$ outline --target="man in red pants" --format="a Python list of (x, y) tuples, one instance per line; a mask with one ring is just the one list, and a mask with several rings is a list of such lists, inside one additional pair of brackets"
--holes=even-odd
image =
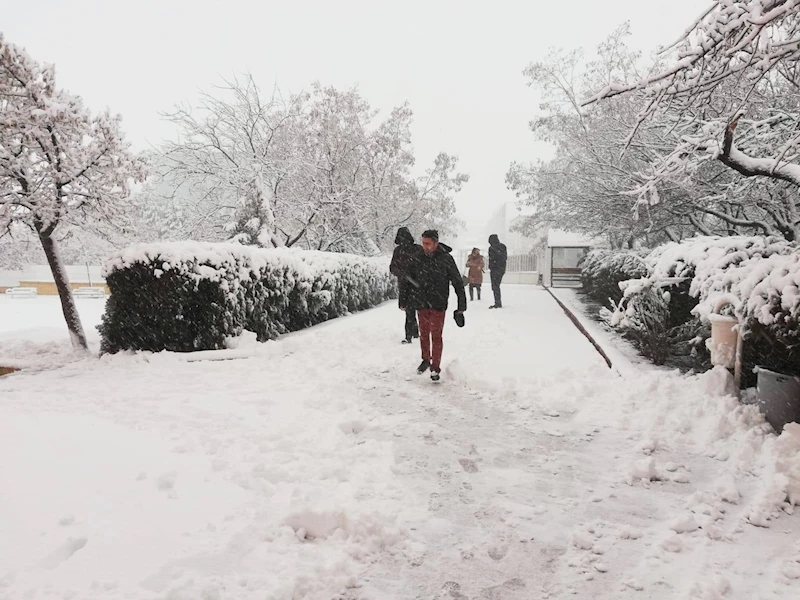
[(442, 350), (443, 346), (442, 335), (448, 302), (450, 285), (452, 284), (458, 299), (458, 307), (456, 313), (463, 313), (467, 307), (463, 281), (458, 268), (450, 253), (452, 249), (448, 246), (439, 242), (437, 230), (428, 230), (423, 233), (422, 238), (423, 253), (418, 253), (409, 264), (406, 271), (406, 278), (410, 285), (401, 290), (400, 305), (402, 310), (409, 308), (417, 310), (422, 354), (422, 362), (416, 371), (421, 374), (430, 369), (432, 381), (440, 380)]

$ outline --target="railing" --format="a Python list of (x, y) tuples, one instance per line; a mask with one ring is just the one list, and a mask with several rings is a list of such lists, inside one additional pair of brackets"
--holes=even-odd
[(508, 257), (506, 272), (531, 272), (538, 271), (537, 256), (530, 254), (523, 255), (512, 255)]

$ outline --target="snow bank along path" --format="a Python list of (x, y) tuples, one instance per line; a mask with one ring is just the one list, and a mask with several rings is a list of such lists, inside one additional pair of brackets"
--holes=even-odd
[[(440, 599), (619, 598), (796, 598), (800, 583), (798, 520), (780, 510), (783, 499), (800, 478), (796, 457), (800, 439), (769, 436), (756, 413), (716, 394), (723, 386), (719, 372), (696, 378), (651, 371), (624, 379), (617, 377), (543, 289), (511, 286), (504, 291), (507, 309), (488, 312), (488, 301), (470, 304), (464, 330), (447, 318), (442, 385), (413, 373), (419, 359), (418, 346), (401, 346), (402, 315), (393, 304), (300, 332), (261, 346), (252, 359), (188, 364), (171, 355), (123, 355), (67, 361), (60, 368), (0, 378), (0, 598), (163, 599), (321, 599), (434, 598)], [(38, 341), (12, 345), (13, 330), (0, 335), (1, 350), (33, 353)]]

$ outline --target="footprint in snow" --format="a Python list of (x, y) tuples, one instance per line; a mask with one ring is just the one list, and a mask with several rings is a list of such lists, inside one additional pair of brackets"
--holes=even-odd
[(458, 495), (460, 501), (464, 504), (474, 504), (475, 500), (474, 495), (470, 491), (465, 489), (460, 491)]
[(477, 473), (479, 470), (477, 465), (475, 461), (470, 459), (459, 459), (459, 463), (462, 467), (465, 472), (470, 473)]
[(507, 556), (509, 550), (509, 546), (506, 544), (500, 544), (498, 545), (494, 545), (489, 547), (487, 552), (490, 558), (496, 561), (500, 561)]
[(515, 592), (525, 589), (526, 585), (522, 579), (514, 578), (507, 581), (500, 585), (489, 588), (485, 588), (481, 591), (481, 595), (475, 600), (505, 600), (509, 598), (509, 593), (513, 594)]
[(467, 596), (461, 593), (461, 587), (459, 583), (452, 581), (448, 581), (443, 586), (439, 594), (438, 593), (435, 600), (469, 600)]

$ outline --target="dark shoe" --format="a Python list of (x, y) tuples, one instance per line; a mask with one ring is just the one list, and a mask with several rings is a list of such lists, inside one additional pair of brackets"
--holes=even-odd
[(498, 307), (496, 305), (492, 305), (488, 307), (490, 308), (488, 309), (494, 309)]
[(430, 368), (430, 362), (426, 360), (423, 360), (420, 364), (417, 370), (417, 374), (422, 374)]
[(411, 342), (411, 338), (407, 338), (403, 340), (402, 339), (401, 344), (410, 344)]
[(432, 369), (430, 377), (432, 381), (437, 382), (440, 380), (440, 371), (433, 371)]

